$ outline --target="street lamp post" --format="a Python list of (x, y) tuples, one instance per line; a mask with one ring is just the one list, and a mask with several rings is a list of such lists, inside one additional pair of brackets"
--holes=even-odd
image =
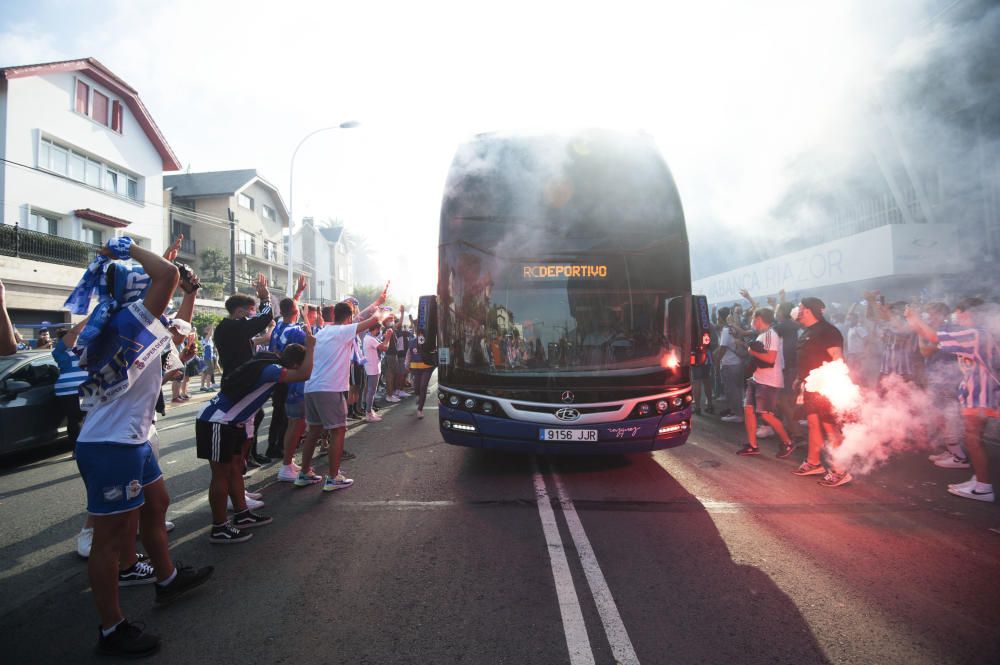
[(296, 147), (291, 158), (289, 184), (289, 203), (288, 210), (289, 214), (288, 233), (287, 268), (287, 295), (294, 296), (293, 271), (293, 228), (294, 224), (293, 205), (293, 183), (295, 158), (302, 145), (310, 138), (316, 134), (326, 131), (337, 129), (346, 129), (358, 127), (360, 123), (356, 121), (348, 121), (336, 125), (325, 127), (312, 131), (302, 138)]

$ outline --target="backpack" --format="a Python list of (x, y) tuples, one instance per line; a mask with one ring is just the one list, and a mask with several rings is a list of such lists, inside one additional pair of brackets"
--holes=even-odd
[(222, 377), (220, 391), (236, 403), (252, 392), (257, 384), (263, 369), (270, 365), (278, 363), (280, 356), (275, 353), (263, 351), (256, 354), (252, 358), (236, 368), (233, 372)]

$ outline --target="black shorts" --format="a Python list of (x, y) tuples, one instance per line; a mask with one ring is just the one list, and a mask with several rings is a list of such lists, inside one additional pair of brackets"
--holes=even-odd
[(807, 391), (803, 391), (803, 404), (806, 415), (818, 415), (821, 422), (835, 423), (837, 419), (830, 401), (823, 395), (819, 393)]
[(249, 438), (244, 427), (227, 424), (196, 420), (196, 449), (198, 458), (221, 463), (229, 462), (233, 456), (241, 453), (243, 445)]

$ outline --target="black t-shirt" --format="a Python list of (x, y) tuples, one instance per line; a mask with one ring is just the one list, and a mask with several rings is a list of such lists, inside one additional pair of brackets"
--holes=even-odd
[(798, 363), (797, 356), (799, 324), (790, 319), (774, 323), (773, 329), (779, 334), (782, 341), (783, 351), (784, 368), (789, 369), (796, 368)]
[(244, 319), (224, 319), (217, 324), (213, 337), (219, 362), (224, 376), (227, 372), (235, 369), (252, 358), (254, 351), (253, 338), (263, 332), (272, 320), (272, 315), (270, 304), (262, 300), (256, 317)]
[(821, 320), (811, 326), (804, 329), (798, 340), (797, 350), (798, 364), (798, 378), (803, 379), (811, 372), (825, 363), (833, 360), (827, 350), (834, 347), (843, 348), (843, 336), (837, 328), (825, 320)]

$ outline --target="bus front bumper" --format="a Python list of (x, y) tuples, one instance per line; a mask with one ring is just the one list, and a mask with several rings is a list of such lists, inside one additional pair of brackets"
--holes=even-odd
[(543, 430), (552, 426), (504, 418), (491, 417), (442, 405), (439, 409), (439, 426), (445, 442), (454, 445), (521, 453), (546, 454), (607, 454), (645, 452), (679, 446), (685, 443), (690, 432), (691, 414), (690, 407), (661, 416), (592, 425), (558, 428), (573, 430), (597, 430), (597, 440), (584, 442), (556, 441), (543, 441), (541, 435)]

